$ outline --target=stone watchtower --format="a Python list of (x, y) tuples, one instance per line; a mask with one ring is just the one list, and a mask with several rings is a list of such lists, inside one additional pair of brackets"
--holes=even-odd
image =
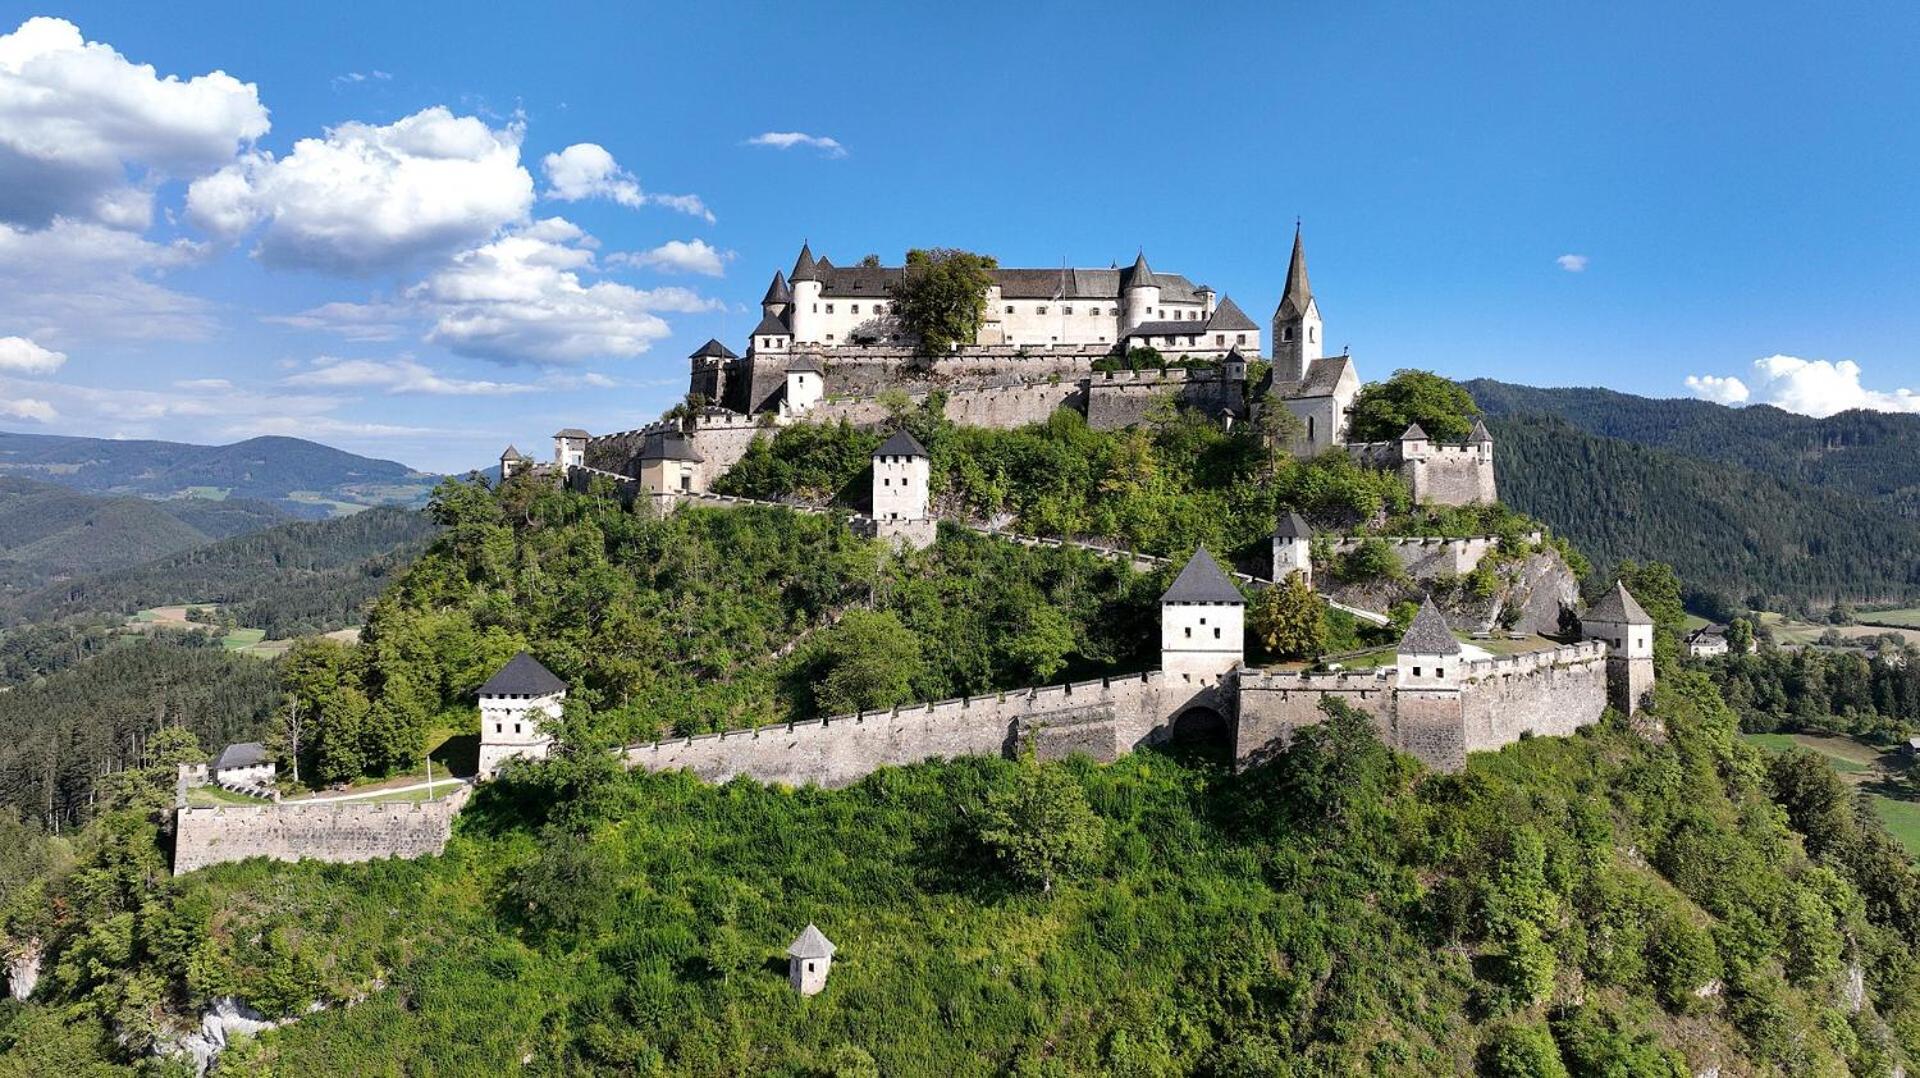
[(499, 460), (500, 476), (503, 481), (511, 478), (532, 465), (533, 461), (520, 452), (516, 447), (510, 444), (502, 454)]
[(1655, 682), (1653, 659), (1653, 620), (1620, 581), (1593, 605), (1581, 619), (1582, 634), (1586, 639), (1604, 641), (1608, 646), (1607, 665), (1609, 703), (1629, 717), (1642, 708)]
[(790, 984), (793, 990), (804, 996), (816, 995), (824, 989), (836, 947), (811, 921), (788, 948)]
[(1156, 311), (1162, 299), (1162, 287), (1141, 253), (1137, 255), (1136, 261), (1125, 273), (1122, 287), (1124, 326), (1122, 332), (1131, 330), (1144, 322), (1157, 320)]
[(1238, 668), (1244, 661), (1245, 596), (1203, 547), (1197, 550), (1161, 598), (1162, 668), (1168, 676), (1219, 678)]
[(816, 262), (808, 244), (804, 244), (789, 277), (788, 286), (791, 296), (790, 316), (788, 323), (794, 343), (818, 343), (822, 338), (822, 327), (826, 324), (819, 311), (823, 282)]
[(711, 338), (690, 356), (691, 375), (689, 392), (704, 397), (709, 403), (718, 405), (724, 402), (728, 386), (728, 376), (739, 357), (729, 348), (715, 338)]
[(1296, 572), (1302, 574), (1307, 584), (1312, 584), (1311, 545), (1311, 529), (1296, 511), (1288, 510), (1280, 515), (1272, 540), (1272, 578), (1276, 584), (1283, 583), (1289, 575)]
[(1464, 649), (1454, 636), (1443, 614), (1427, 595), (1397, 648), (1396, 687), (1404, 689), (1459, 692), (1464, 662)]
[(810, 355), (803, 355), (793, 360), (786, 368), (786, 393), (783, 411), (790, 415), (804, 415), (824, 396), (825, 386), (824, 372), (817, 361)]
[(565, 428), (553, 434), (554, 446), (554, 464), (564, 472), (566, 468), (583, 466), (585, 461), (585, 453), (590, 436), (588, 432), (579, 428)]
[(1284, 292), (1273, 316), (1271, 344), (1274, 383), (1299, 383), (1306, 378), (1308, 365), (1323, 355), (1323, 328), (1320, 313), (1310, 287), (1301, 233), (1297, 224)]
[(872, 515), (878, 535), (897, 539), (919, 549), (933, 543), (937, 524), (929, 515), (930, 458), (926, 449), (905, 429), (895, 432), (876, 449), (872, 458)]
[(490, 777), (504, 760), (515, 756), (544, 760), (553, 741), (545, 723), (560, 718), (567, 691), (566, 684), (526, 652), (518, 653), (478, 690), (481, 723), (478, 773)]

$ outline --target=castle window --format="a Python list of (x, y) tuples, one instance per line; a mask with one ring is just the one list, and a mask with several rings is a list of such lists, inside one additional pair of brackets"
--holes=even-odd
[(1070, 315), (1074, 313), (1072, 306), (1063, 304), (1062, 313), (1066, 315)]
[(1316, 423), (1315, 417), (1309, 416), (1307, 420), (1307, 436), (1310, 443), (1314, 440)]
[(826, 305), (826, 313), (830, 314), (834, 313), (834, 305), (830, 303)]
[(1225, 334), (1216, 334), (1216, 345), (1219, 346), (1224, 345), (1225, 341)]
[(1038, 314), (1043, 315), (1048, 313), (1048, 307), (1045, 305), (1036, 305), (1036, 312)]
[(1217, 627), (1214, 630), (1214, 639), (1221, 639), (1221, 629)]
[(1004, 309), (1004, 314), (1011, 314), (1015, 313), (1015, 308), (1011, 305), (1007, 305)]
[(850, 310), (852, 314), (860, 314), (860, 305), (856, 303), (851, 305)]
[(1247, 343), (1246, 338), (1246, 334), (1240, 332), (1236, 337), (1236, 343), (1241, 344)]
[(1192, 634), (1192, 627), (1186, 627), (1183, 630), (1186, 638), (1191, 638)]
[(873, 313), (876, 315), (881, 315), (885, 313), (885, 305), (880, 303), (873, 304)]
[(1422, 674), (1422, 668), (1418, 666), (1414, 666), (1412, 672), (1414, 677), (1420, 677)]
[(1308, 327), (1308, 341), (1312, 342), (1316, 339), (1317, 333), (1316, 329), (1312, 327)]
[(514, 725), (516, 736), (522, 732), (522, 724), (517, 721)]
[(1283, 327), (1282, 334), (1282, 340), (1288, 342), (1293, 341), (1293, 327)]
[(833, 340), (835, 335), (829, 332), (826, 336), (826, 340)]
[(812, 309), (813, 313), (819, 313), (819, 304), (817, 303), (812, 304)]
[(1436, 668), (1435, 677), (1444, 679), (1445, 675), (1445, 671), (1444, 666), (1440, 668)]

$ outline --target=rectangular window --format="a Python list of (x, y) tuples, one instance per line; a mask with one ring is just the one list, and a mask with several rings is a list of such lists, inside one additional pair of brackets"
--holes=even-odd
[(851, 305), (850, 310), (852, 314), (860, 314), (860, 305), (856, 303)]
[(1435, 676), (1442, 679), (1446, 676), (1444, 667), (1436, 668)]
[(1012, 314), (1016, 311), (1012, 305), (1007, 305), (1004, 309), (1004, 314)]
[(1246, 344), (1246, 335), (1243, 333), (1239, 333), (1236, 338), (1236, 343), (1241, 344)]
[(1413, 669), (1413, 677), (1421, 677), (1422, 671), (1421, 667), (1415, 666)]
[(1074, 312), (1072, 306), (1068, 305), (1063, 305), (1062, 312), (1066, 315), (1072, 315)]
[(522, 732), (522, 724), (517, 721), (514, 725), (516, 736)]
[(1214, 630), (1214, 639), (1221, 639), (1221, 629), (1217, 627)]
[(1184, 633), (1186, 638), (1191, 638), (1192, 635), (1192, 631), (1191, 627), (1184, 628)]
[(1036, 305), (1036, 314), (1044, 315), (1048, 313), (1048, 307), (1045, 305)]
[(826, 313), (830, 314), (834, 313), (834, 306), (831, 302), (826, 305)]
[(1225, 334), (1216, 334), (1216, 346), (1223, 346), (1225, 342)]

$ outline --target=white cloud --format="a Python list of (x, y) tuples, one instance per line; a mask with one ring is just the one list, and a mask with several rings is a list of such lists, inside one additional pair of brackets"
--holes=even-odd
[(331, 302), (290, 315), (271, 315), (262, 317), (262, 321), (301, 329), (333, 332), (352, 341), (389, 341), (398, 339), (405, 330), (405, 324), (416, 316), (414, 310), (408, 305), (376, 298), (365, 304), (342, 301)]
[[(1822, 418), (1849, 409), (1920, 413), (1920, 392), (1907, 388), (1897, 388), (1889, 392), (1867, 388), (1861, 384), (1861, 367), (1853, 361), (1810, 360), (1786, 355), (1774, 355), (1753, 361), (1754, 390), (1749, 393), (1745, 384), (1735, 377), (1689, 376), (1685, 384), (1698, 395), (1726, 403), (1749, 401), (1773, 405), (1789, 411)], [(1732, 400), (1712, 395), (1716, 392), (1731, 394), (1736, 385), (1740, 395)]]
[(1589, 259), (1586, 255), (1569, 253), (1556, 257), (1555, 262), (1560, 268), (1569, 273), (1581, 273), (1588, 267)]
[(608, 256), (608, 264), (622, 264), (656, 269), (665, 272), (693, 273), (717, 277), (723, 275), (725, 262), (733, 257), (732, 251), (721, 251), (696, 238), (691, 241), (669, 241), (648, 251), (633, 253), (618, 253)]
[(424, 365), (408, 357), (386, 360), (344, 359), (333, 357), (318, 357), (311, 368), (285, 378), (285, 384), (297, 387), (327, 389), (376, 388), (391, 394), (412, 393), (443, 396), (494, 396), (530, 392), (540, 388), (533, 384), (445, 378)]
[(68, 357), (65, 353), (49, 350), (24, 337), (18, 336), (0, 337), (0, 370), (21, 374), (38, 375), (51, 374), (64, 364)]
[(393, 77), (390, 73), (376, 69), (365, 72), (347, 72), (332, 79), (331, 84), (336, 90), (346, 86), (371, 82), (379, 82), (390, 81)]
[(491, 238), (499, 228), (524, 219), (533, 202), (533, 180), (518, 159), (523, 129), (518, 120), (496, 130), (475, 117), (459, 117), (437, 105), (382, 127), (352, 121), (327, 130), (325, 137), (301, 139), (283, 159), (260, 151), (190, 185), (187, 200), (188, 217), (212, 233), (233, 240), (260, 226), (256, 255), (267, 264), (352, 274), (397, 268)]
[(454, 257), (452, 263), (409, 290), (406, 297), (434, 315), (434, 324), (426, 339), (461, 354), (510, 363), (566, 364), (595, 358), (628, 357), (640, 354), (671, 332), (657, 311), (714, 311), (723, 305), (684, 288), (637, 289), (610, 281), (584, 281), (582, 275), (595, 269), (586, 234), (564, 219), (548, 218)]
[(152, 218), (152, 187), (163, 178), (194, 178), (219, 169), (269, 129), (268, 111), (260, 102), (256, 87), (218, 71), (190, 78), (160, 77), (151, 65), (133, 63), (109, 45), (85, 41), (73, 22), (36, 16), (0, 38), (0, 220), (41, 228), (64, 216), (123, 228), (144, 229)]
[(31, 398), (0, 399), (0, 415), (46, 423), (55, 421), (59, 416), (57, 410), (47, 401)]
[(204, 247), (183, 241), (160, 245), (131, 233), (96, 223), (59, 218), (47, 229), (29, 229), (0, 224), (0, 321), (34, 327), (33, 336), (43, 343), (74, 338), (197, 339), (210, 335), (214, 325), (207, 302), (153, 283), (146, 275), (193, 263), (205, 255)]
[(1729, 405), (1744, 403), (1750, 399), (1751, 391), (1742, 380), (1735, 376), (1690, 375), (1685, 378), (1685, 384), (1697, 397), (1717, 403)]
[(620, 168), (611, 153), (596, 143), (578, 143), (543, 158), (542, 167), (550, 183), (542, 197), (570, 202), (596, 198), (605, 198), (624, 206), (635, 208), (649, 204), (660, 205), (702, 218), (712, 224), (716, 218), (697, 195), (646, 194), (632, 174)]
[(798, 147), (808, 147), (818, 149), (827, 157), (838, 158), (846, 156), (847, 151), (843, 145), (834, 138), (798, 132), (784, 132), (768, 131), (747, 139), (748, 145), (786, 150)]
[(219, 378), (177, 380), (173, 384), (175, 388), (196, 391), (226, 391), (235, 388), (230, 380)]

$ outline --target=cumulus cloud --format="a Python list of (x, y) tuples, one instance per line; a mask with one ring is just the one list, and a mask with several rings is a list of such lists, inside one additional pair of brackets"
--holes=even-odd
[(658, 312), (715, 310), (723, 305), (683, 288), (638, 289), (614, 282), (582, 279), (596, 268), (586, 234), (565, 219), (548, 218), (467, 251), (408, 291), (407, 298), (433, 314), (434, 324), (426, 338), (460, 354), (510, 363), (568, 364), (595, 358), (620, 358), (641, 354), (671, 331)]
[(398, 268), (484, 240), (527, 215), (533, 200), (533, 180), (519, 160), (523, 127), (518, 121), (499, 129), (436, 105), (382, 127), (353, 121), (327, 130), (325, 137), (301, 139), (283, 159), (258, 151), (189, 186), (186, 211), (194, 222), (217, 236), (235, 240), (258, 227), (257, 255), (265, 264), (355, 274)]
[(414, 310), (408, 305), (376, 298), (366, 303), (339, 301), (330, 302), (292, 314), (262, 316), (262, 321), (301, 329), (333, 332), (348, 340), (373, 342), (397, 340), (406, 329), (406, 323), (416, 316)]
[(838, 158), (846, 156), (847, 151), (843, 145), (834, 138), (793, 131), (784, 132), (768, 131), (747, 139), (748, 145), (785, 150), (801, 147), (813, 148), (821, 151), (824, 156)]
[(367, 388), (381, 390), (389, 394), (419, 394), (443, 396), (495, 396), (530, 392), (540, 388), (532, 384), (446, 378), (408, 356), (389, 360), (345, 359), (335, 357), (318, 357), (311, 369), (284, 378), (286, 385), (309, 388), (332, 389)]
[(0, 416), (31, 420), (44, 423), (52, 422), (60, 416), (57, 410), (47, 401), (31, 398), (0, 399)]
[(1590, 262), (1588, 256), (1579, 254), (1568, 253), (1557, 257), (1555, 261), (1560, 268), (1569, 273), (1579, 273), (1584, 271)]
[(631, 253), (617, 253), (609, 256), (606, 261), (612, 265), (628, 265), (654, 269), (664, 272), (692, 273), (718, 277), (724, 275), (724, 263), (733, 257), (733, 252), (719, 250), (698, 239), (690, 241), (669, 241), (647, 251)]
[(542, 158), (542, 167), (550, 184), (543, 197), (568, 202), (602, 198), (633, 208), (651, 204), (662, 206), (702, 218), (711, 224), (717, 219), (698, 196), (646, 193), (630, 172), (620, 168), (611, 153), (596, 143), (578, 143)]
[(68, 357), (65, 353), (49, 350), (24, 337), (18, 336), (0, 337), (0, 370), (20, 374), (38, 375), (51, 374), (64, 364)]
[(1774, 355), (1753, 361), (1753, 390), (1737, 377), (1689, 376), (1685, 384), (1698, 396), (1723, 403), (1760, 402), (1803, 414), (1822, 418), (1845, 410), (1860, 409), (1893, 412), (1920, 412), (1920, 393), (1908, 387), (1885, 391), (1868, 388), (1861, 383), (1862, 367), (1850, 360), (1812, 360), (1786, 355)]
[(218, 71), (183, 80), (173, 74), (161, 78), (151, 65), (133, 63), (109, 45), (85, 41), (76, 25), (63, 19), (36, 16), (0, 38), (0, 220), (39, 228), (63, 216), (123, 228), (142, 229), (152, 221), (152, 187), (162, 178), (194, 178), (221, 168), (269, 129), (268, 111), (260, 102), (256, 87)]

